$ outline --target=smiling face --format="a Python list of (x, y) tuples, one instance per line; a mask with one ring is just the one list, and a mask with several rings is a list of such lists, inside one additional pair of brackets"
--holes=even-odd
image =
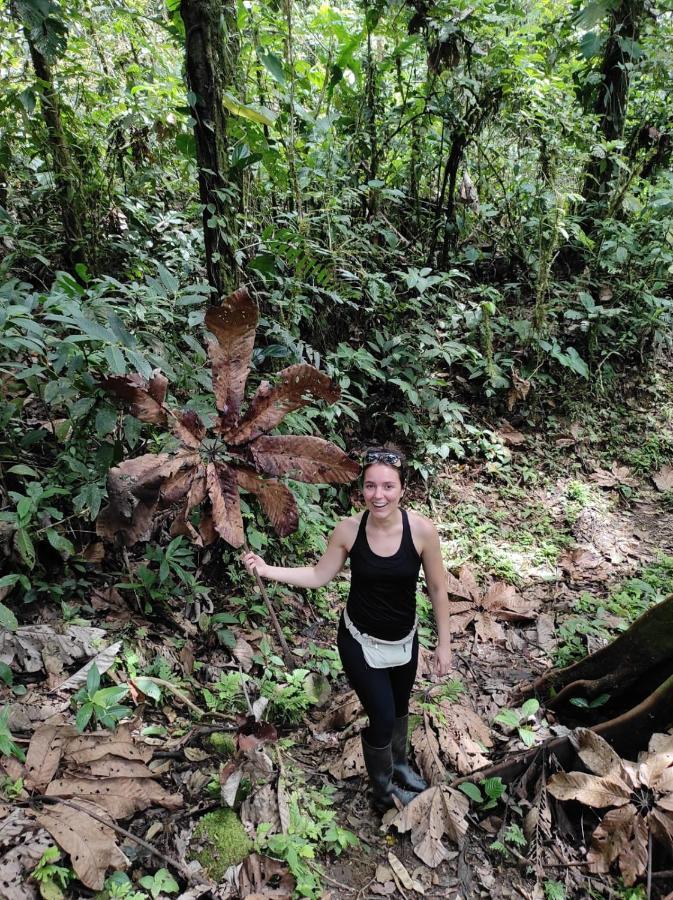
[(384, 519), (395, 513), (399, 507), (400, 501), (404, 491), (400, 478), (399, 470), (394, 467), (381, 463), (375, 463), (365, 469), (363, 480), (363, 492), (365, 503), (370, 514), (377, 519)]

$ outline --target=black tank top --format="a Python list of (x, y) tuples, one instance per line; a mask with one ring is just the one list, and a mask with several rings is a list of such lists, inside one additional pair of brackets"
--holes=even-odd
[(356, 629), (366, 634), (385, 640), (399, 640), (408, 634), (414, 626), (416, 611), (416, 590), (421, 560), (413, 542), (407, 512), (402, 509), (403, 532), (400, 546), (395, 554), (385, 557), (375, 554), (369, 546), (366, 533), (368, 510), (362, 517), (357, 536), (349, 554), (351, 567), (351, 586), (346, 609)]

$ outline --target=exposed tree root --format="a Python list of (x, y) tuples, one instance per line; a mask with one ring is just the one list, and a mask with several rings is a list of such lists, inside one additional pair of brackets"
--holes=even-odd
[[(595, 719), (608, 712), (609, 718), (597, 724), (587, 721), (581, 723), (603, 737), (625, 758), (634, 758), (640, 750), (646, 748), (652, 733), (667, 730), (673, 723), (673, 594), (658, 605), (647, 611), (625, 632), (604, 648), (569, 667), (551, 670), (536, 680), (518, 687), (513, 698), (515, 703), (535, 694), (548, 709), (554, 709), (562, 721), (572, 710), (572, 719)], [(499, 762), (483, 768), (466, 777), (458, 779), (451, 784), (500, 776), (506, 783), (515, 780), (532, 764), (538, 754), (554, 755), (565, 768), (574, 760), (574, 750), (568, 736), (552, 738), (541, 745), (509, 756)], [(609, 703), (596, 709), (589, 708), (581, 711), (568, 703), (573, 697), (581, 697), (590, 700), (604, 693), (610, 695)]]
[(568, 667), (550, 670), (531, 684), (523, 685), (517, 692), (517, 698), (535, 695), (549, 708), (558, 709), (572, 697), (581, 697), (590, 700), (604, 693), (610, 694), (612, 702), (638, 684), (651, 689), (652, 683), (660, 683), (673, 672), (673, 594), (649, 610), (626, 631), (605, 647)]

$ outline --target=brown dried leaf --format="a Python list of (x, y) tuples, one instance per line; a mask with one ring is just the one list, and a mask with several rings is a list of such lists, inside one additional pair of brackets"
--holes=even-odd
[[(137, 374), (127, 375), (113, 375), (102, 378), (99, 385), (105, 390), (130, 404), (129, 409), (131, 414), (142, 421), (154, 424), (165, 424), (167, 420), (167, 413), (163, 406), (167, 382), (157, 371), (149, 383), (141, 376)], [(165, 382), (162, 395), (161, 385)]]
[(516, 369), (512, 369), (512, 386), (507, 394), (506, 401), (507, 408), (511, 413), (518, 401), (525, 401), (531, 388), (531, 381), (520, 377)]
[(283, 484), (273, 479), (263, 479), (252, 470), (245, 468), (237, 467), (235, 471), (238, 485), (245, 490), (255, 494), (264, 512), (278, 535), (284, 537), (296, 531), (298, 524), (298, 512), (295, 499), (290, 490)]
[(587, 855), (587, 859), (590, 871), (599, 874), (608, 872), (613, 861), (619, 857), (631, 838), (632, 821), (637, 815), (635, 808), (630, 804), (621, 808), (609, 810), (594, 831), (592, 838), (592, 845)]
[(616, 776), (605, 777), (577, 772), (559, 773), (552, 776), (548, 783), (548, 790), (557, 800), (576, 800), (588, 806), (599, 808), (611, 806), (622, 807), (628, 803), (631, 795), (631, 789)]
[(46, 723), (37, 728), (32, 736), (26, 757), (25, 766), (26, 771), (25, 784), (27, 789), (41, 792), (50, 782), (57, 770), (62, 756), (69, 741), (78, 733), (73, 726), (65, 724), (64, 719), (60, 716), (50, 723)]
[(615, 778), (627, 785), (631, 784), (632, 780), (621, 758), (606, 740), (592, 730), (584, 728), (577, 728), (573, 733), (570, 738), (577, 751), (580, 758), (590, 771), (599, 776)]
[(232, 650), (232, 654), (239, 664), (244, 672), (249, 672), (253, 665), (254, 647), (242, 637), (238, 637)]
[[(636, 813), (631, 822), (632, 838), (623, 849), (619, 858), (619, 866), (625, 885), (632, 886), (638, 878), (645, 874), (648, 857), (648, 826), (645, 819)], [(606, 823), (604, 819), (602, 824)]]
[(248, 448), (257, 467), (267, 474), (277, 476), (286, 475), (297, 481), (313, 483), (347, 483), (359, 476), (360, 464), (351, 459), (336, 445), (322, 438), (290, 435), (281, 436), (260, 436)]
[(145, 763), (149, 763), (153, 753), (151, 746), (134, 742), (121, 726), (116, 733), (104, 732), (97, 732), (90, 734), (77, 736), (69, 742), (66, 754), (67, 761), (79, 766), (86, 765), (109, 756)]
[(472, 601), (477, 601), (482, 595), (475, 577), (469, 566), (465, 565), (458, 570), (458, 578), (454, 577), (450, 572), (447, 572), (447, 589), (449, 594)]
[(4, 900), (35, 900), (39, 895), (35, 881), (29, 881), (30, 873), (35, 869), (45, 850), (54, 845), (52, 839), (48, 832), (38, 826), (32, 814), (22, 809), (16, 809), (7, 817), (0, 816), (0, 846), (9, 848), (0, 858), (0, 897)]
[(83, 809), (79, 810), (58, 803), (47, 807), (35, 815), (37, 821), (71, 857), (72, 866), (77, 876), (84, 885), (93, 890), (102, 890), (106, 871), (109, 867), (117, 870), (126, 868), (129, 862), (116, 845), (114, 831), (89, 815), (88, 810), (106, 819), (107, 814), (101, 807), (78, 800)]
[(290, 900), (294, 896), (295, 880), (283, 864), (271, 858), (253, 853), (244, 860), (239, 875), (239, 895), (246, 900), (263, 900)]
[(439, 714), (431, 717), (438, 733), (438, 742), (444, 756), (452, 767), (462, 775), (471, 773), (489, 762), (482, 749), (493, 745), (489, 727), (476, 712), (468, 707), (458, 703), (442, 702), (439, 706)]
[(237, 482), (234, 470), (220, 462), (208, 463), (206, 477), (208, 494), (211, 500), (213, 521), (215, 529), (220, 536), (233, 547), (240, 547), (244, 541), (244, 528), (241, 514)]
[(253, 398), (245, 415), (238, 426), (225, 434), (226, 439), (233, 445), (240, 445), (248, 442), (277, 426), (288, 413), (305, 405), (310, 397), (320, 398), (333, 403), (340, 397), (340, 391), (325, 374), (306, 364), (298, 364), (287, 368), (279, 373), (279, 380), (273, 387), (267, 382), (262, 382)]
[(433, 730), (427, 721), (427, 723), (415, 729), (412, 736), (411, 743), (416, 760), (423, 775), (429, 784), (443, 783), (446, 779), (446, 771), (441, 761), (439, 743)]
[(205, 315), (205, 326), (216, 336), (217, 342), (210, 342), (208, 348), (212, 367), (213, 387), (217, 408), (220, 412), (222, 429), (231, 428), (238, 420), (253, 351), (258, 315), (258, 309), (246, 288), (242, 287), (229, 296), (220, 306), (210, 308)]
[(206, 428), (200, 416), (193, 410), (183, 410), (172, 422), (172, 428), (177, 437), (188, 447), (192, 449), (198, 449), (206, 435)]
[[(180, 794), (170, 794), (157, 782), (152, 779), (152, 772), (148, 769), (145, 777), (69, 777), (52, 781), (45, 791), (46, 795), (85, 800), (102, 807), (116, 820), (126, 818), (153, 805), (159, 805), (171, 810), (179, 809), (184, 804)], [(141, 766), (142, 764), (119, 760), (116, 764), (108, 766), (113, 776), (115, 767), (121, 770), (122, 766)], [(94, 763), (92, 768), (99, 764)]]
[(391, 824), (401, 832), (411, 831), (411, 841), (415, 853), (428, 867), (435, 868), (449, 857), (449, 852), (442, 841), (444, 835), (461, 847), (467, 828), (466, 815), (469, 809), (469, 801), (465, 795), (446, 786), (435, 786), (418, 795), (392, 819)]
[(342, 780), (366, 773), (360, 735), (357, 735), (348, 739), (345, 744), (341, 757), (329, 767), (330, 773), (338, 780)]
[(673, 466), (667, 465), (662, 467), (659, 472), (652, 476), (652, 480), (658, 490), (662, 492), (673, 490)]

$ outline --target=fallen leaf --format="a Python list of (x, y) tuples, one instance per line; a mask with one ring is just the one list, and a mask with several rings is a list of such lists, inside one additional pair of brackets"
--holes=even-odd
[(444, 836), (461, 847), (467, 828), (466, 815), (469, 809), (469, 801), (465, 795), (446, 786), (437, 786), (430, 788), (417, 796), (395, 816), (391, 823), (400, 833), (411, 832), (411, 841), (415, 853), (429, 868), (435, 868), (442, 862), (449, 858), (449, 852), (442, 840)]
[(673, 490), (673, 466), (663, 466), (659, 472), (652, 476), (652, 480), (658, 490), (662, 492)]
[(122, 642), (120, 641), (112, 644), (100, 652), (83, 667), (67, 679), (57, 686), (57, 690), (62, 691), (73, 690), (86, 683), (88, 675), (90, 669), (95, 665), (98, 671), (101, 675), (108, 671), (113, 664), (122, 647)]
[(25, 766), (26, 770), (25, 785), (27, 789), (41, 792), (50, 782), (57, 770), (67, 744), (78, 733), (74, 727), (65, 723), (62, 717), (57, 717), (54, 722), (45, 724), (37, 728), (32, 737), (26, 757)]
[(110, 827), (93, 818), (88, 812), (93, 812), (103, 818), (107, 818), (107, 813), (102, 807), (79, 800), (82, 809), (75, 809), (58, 803), (45, 808), (40, 812), (35, 813), (36, 821), (49, 832), (54, 839), (70, 856), (72, 866), (77, 876), (84, 885), (93, 890), (102, 890), (106, 871), (110, 868), (123, 871), (128, 865), (128, 860), (117, 846), (115, 833)]
[(341, 756), (338, 761), (329, 767), (330, 773), (338, 780), (342, 780), (366, 773), (362, 750), (361, 737), (358, 735), (348, 739), (345, 744)]

